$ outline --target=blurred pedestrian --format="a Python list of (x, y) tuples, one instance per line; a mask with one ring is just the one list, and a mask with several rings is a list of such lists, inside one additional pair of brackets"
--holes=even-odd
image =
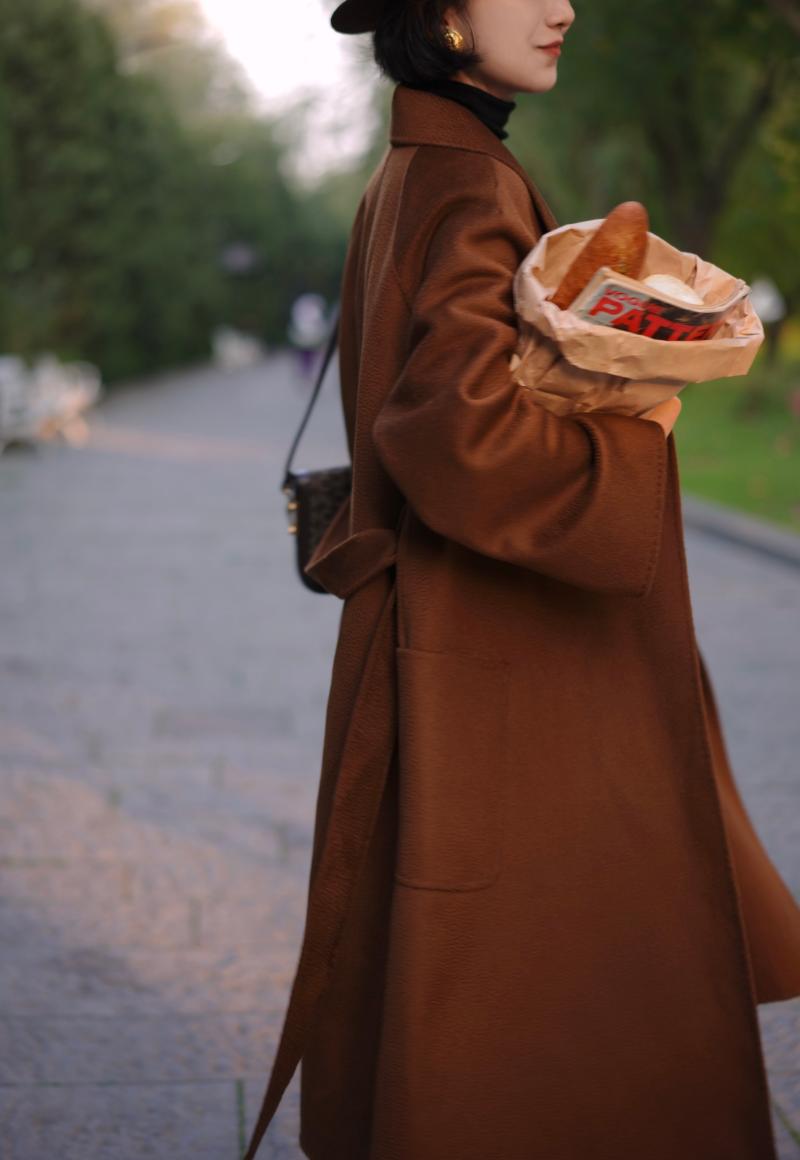
[(301, 383), (307, 383), (311, 380), (316, 360), (317, 353), (328, 333), (327, 305), (326, 300), (320, 293), (307, 292), (300, 295), (292, 305), (289, 324), (287, 330), (287, 336), (296, 353), (297, 367)]

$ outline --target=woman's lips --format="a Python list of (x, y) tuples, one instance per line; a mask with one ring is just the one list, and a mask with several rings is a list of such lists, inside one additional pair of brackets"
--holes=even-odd
[(551, 56), (557, 58), (561, 53), (561, 48), (560, 44), (555, 44), (548, 46), (540, 46), (541, 50), (545, 52)]

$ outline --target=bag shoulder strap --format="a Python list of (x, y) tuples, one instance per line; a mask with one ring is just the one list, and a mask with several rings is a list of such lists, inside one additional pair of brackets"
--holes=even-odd
[(297, 447), (318, 396), (328, 366), (338, 340), (340, 306), (338, 302), (333, 312), (334, 322), (323, 361), (318, 374), (317, 380), (305, 412), (290, 448), (284, 468), (284, 473), (281, 485), (281, 490), (285, 489), (291, 482), (291, 464)]

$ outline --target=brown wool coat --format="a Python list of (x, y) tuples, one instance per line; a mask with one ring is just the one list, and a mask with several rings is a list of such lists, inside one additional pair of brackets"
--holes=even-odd
[(261, 1123), (266, 1122), (302, 1051), (301, 1147), (311, 1160), (769, 1160), (775, 1157), (755, 1004), (800, 995), (800, 911), (752, 828), (733, 781), (709, 677), (696, 641), (687, 579), (675, 444), (654, 422), (609, 413), (557, 418), (511, 381), (507, 362), (516, 342), (511, 276), (543, 231), (558, 225), (534, 184), (506, 146), (468, 110), (440, 96), (398, 85), (393, 96), (390, 144), (357, 209), (343, 278), (340, 359), (342, 398), (353, 465), (353, 491), (317, 550), (310, 572), (344, 601), (328, 706), (304, 945)]

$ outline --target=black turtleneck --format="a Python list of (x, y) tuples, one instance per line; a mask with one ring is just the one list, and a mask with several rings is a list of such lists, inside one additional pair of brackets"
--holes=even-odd
[(516, 106), (516, 102), (502, 99), (483, 89), (451, 78), (422, 84), (412, 84), (407, 87), (422, 89), (450, 98), (472, 110), (498, 138), (505, 139), (508, 135), (504, 128), (512, 111)]

